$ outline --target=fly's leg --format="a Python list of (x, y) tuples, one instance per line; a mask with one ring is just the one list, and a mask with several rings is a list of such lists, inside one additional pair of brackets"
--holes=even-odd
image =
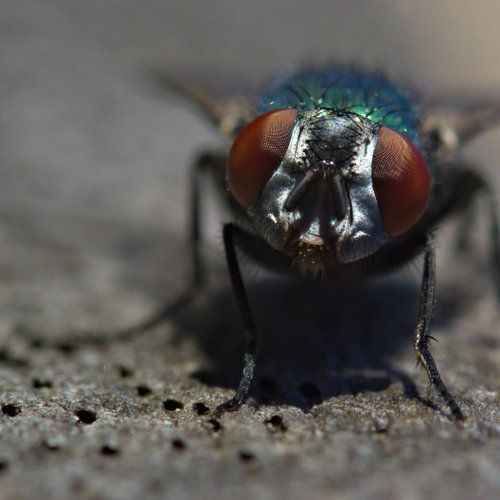
[(200, 186), (202, 177), (207, 174), (212, 176), (216, 183), (224, 183), (226, 156), (216, 152), (208, 152), (200, 155), (192, 168), (190, 182), (190, 228), (189, 241), (192, 272), (189, 285), (178, 297), (164, 306), (148, 318), (132, 326), (108, 332), (96, 331), (90, 332), (75, 331), (71, 333), (70, 345), (105, 345), (111, 342), (128, 340), (158, 325), (172, 317), (189, 304), (204, 285), (206, 281), (205, 267), (200, 250), (201, 236), (201, 197)]
[(240, 236), (244, 237), (246, 233), (241, 228), (231, 223), (227, 223), (223, 229), (223, 235), (226, 257), (230, 279), (236, 298), (239, 310), (243, 321), (245, 341), (246, 343), (242, 376), (238, 387), (234, 396), (229, 400), (217, 407), (217, 412), (232, 411), (239, 409), (246, 399), (253, 376), (255, 364), (255, 353), (257, 342), (257, 332), (256, 325), (253, 314), (251, 310), (246, 291), (241, 275), (236, 252), (235, 241)]
[(200, 252), (201, 234), (201, 204), (200, 181), (203, 175), (207, 173), (212, 175), (217, 180), (224, 179), (226, 157), (222, 153), (208, 152), (200, 155), (195, 163), (191, 172), (190, 185), (190, 235), (189, 240), (192, 274), (188, 288), (173, 301), (168, 303), (149, 318), (138, 324), (118, 332), (119, 339), (127, 339), (138, 333), (148, 330), (169, 319), (190, 303), (206, 282), (206, 269)]
[(453, 397), (446, 387), (440, 376), (430, 350), (429, 343), (432, 338), (430, 334), (430, 329), (433, 313), (433, 309), (435, 297), (435, 250), (433, 237), (429, 234), (427, 238), (424, 261), (424, 265), (420, 297), (419, 310), (415, 333), (414, 345), (419, 362), (423, 365), (427, 372), (431, 383), (437, 390), (448, 406), (453, 415), (456, 420), (463, 420), (464, 417)]

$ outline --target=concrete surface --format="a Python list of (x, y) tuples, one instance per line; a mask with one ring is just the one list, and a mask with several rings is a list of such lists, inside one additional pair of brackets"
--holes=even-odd
[[(79, 344), (83, 333), (113, 330), (142, 318), (181, 291), (188, 275), (185, 249), (187, 166), (200, 148), (224, 144), (190, 105), (171, 94), (159, 92), (147, 77), (152, 67), (227, 81), (231, 76), (250, 84), (303, 61), (356, 60), (416, 83), (428, 95), (498, 96), (500, 88), (500, 7), (490, 1), (417, 2), (403, 1), (349, 2), (224, 2), (0, 0), (0, 429), (0, 498), (176, 498), (498, 498), (500, 494), (500, 344), (497, 310), (487, 269), (484, 216), (470, 228), (478, 247), (466, 257), (451, 253), (454, 223), (447, 224), (439, 234), (438, 297), (434, 350), (441, 372), (468, 418), (462, 425), (451, 422), (441, 400), (431, 391), (424, 373), (416, 368), (411, 342), (418, 295), (419, 261), (398, 276), (346, 290), (299, 284), (259, 273), (250, 290), (263, 338), (252, 399), (240, 412), (213, 418), (214, 407), (229, 396), (237, 383), (241, 359), (240, 324), (225, 274), (215, 212), (205, 250), (211, 265), (211, 286), (178, 318), (135, 339), (101, 346)], [(468, 159), (478, 164), (500, 192), (498, 129), (479, 139), (465, 151)]]

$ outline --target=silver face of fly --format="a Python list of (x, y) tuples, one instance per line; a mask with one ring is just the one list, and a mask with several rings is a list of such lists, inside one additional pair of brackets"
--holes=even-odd
[(289, 254), (294, 261), (299, 272), (306, 274), (322, 273), (328, 260), (334, 260), (340, 263), (351, 262), (372, 254), (387, 240), (372, 181), (372, 164), (380, 126), (357, 114), (321, 109), (300, 111), (294, 124), (288, 148), (281, 163), (267, 182), (256, 201), (246, 209), (253, 225), (265, 228), (262, 235), (272, 247)]

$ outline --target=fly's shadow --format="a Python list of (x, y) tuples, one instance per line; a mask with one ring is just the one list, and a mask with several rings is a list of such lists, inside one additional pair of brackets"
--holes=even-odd
[[(399, 372), (393, 366), (395, 357), (403, 348), (413, 352), (413, 338), (418, 300), (418, 287), (409, 281), (397, 278), (387, 279), (351, 286), (333, 286), (327, 283), (313, 283), (288, 279), (266, 279), (249, 285), (248, 291), (259, 329), (259, 346), (255, 381), (249, 393), (258, 404), (273, 403), (290, 404), (306, 409), (324, 399), (342, 394), (356, 394), (360, 392), (385, 390), (394, 380), (401, 382), (407, 395), (419, 398), (417, 389), (409, 376)], [(241, 363), (243, 350), (242, 327), (234, 297), (230, 288), (207, 291), (203, 299), (187, 307), (175, 320), (181, 328), (183, 335), (192, 334), (208, 360), (208, 364), (191, 375), (205, 385), (232, 388), (236, 386), (241, 375)], [(451, 300), (445, 300), (447, 317), (452, 317), (459, 304)]]

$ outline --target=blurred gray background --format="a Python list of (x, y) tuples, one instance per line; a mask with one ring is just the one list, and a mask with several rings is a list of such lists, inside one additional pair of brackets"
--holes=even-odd
[[(144, 317), (181, 291), (189, 275), (186, 248), (188, 173), (192, 160), (202, 148), (228, 147), (191, 104), (159, 88), (151, 78), (152, 69), (236, 88), (254, 87), (277, 73), (309, 63), (351, 62), (378, 69), (415, 86), (426, 99), (496, 100), (500, 92), (500, 3), (489, 1), (228, 2), (0, 0), (0, 405), (0, 497), (171, 498), (275, 498), (331, 498), (497, 498), (500, 493), (499, 363), (500, 353), (497, 313), (486, 261), (486, 217), (479, 216), (471, 228), (478, 250), (465, 258), (451, 253), (455, 223), (446, 224), (439, 234), (438, 299), (434, 351), (443, 375), (469, 418), (461, 427), (450, 421), (442, 401), (433, 393), (426, 394), (427, 376), (415, 367), (412, 339), (418, 297), (419, 261), (399, 276), (358, 289), (332, 290), (261, 276), (250, 289), (263, 335), (261, 359), (251, 403), (238, 413), (213, 419), (208, 411), (230, 395), (237, 382), (241, 356), (239, 322), (225, 276), (216, 210), (210, 205), (210, 236), (204, 250), (212, 266), (210, 289), (179, 318), (131, 341), (107, 346), (80, 346), (73, 340), (86, 331), (114, 330)], [(483, 134), (463, 152), (500, 190), (500, 129)]]

